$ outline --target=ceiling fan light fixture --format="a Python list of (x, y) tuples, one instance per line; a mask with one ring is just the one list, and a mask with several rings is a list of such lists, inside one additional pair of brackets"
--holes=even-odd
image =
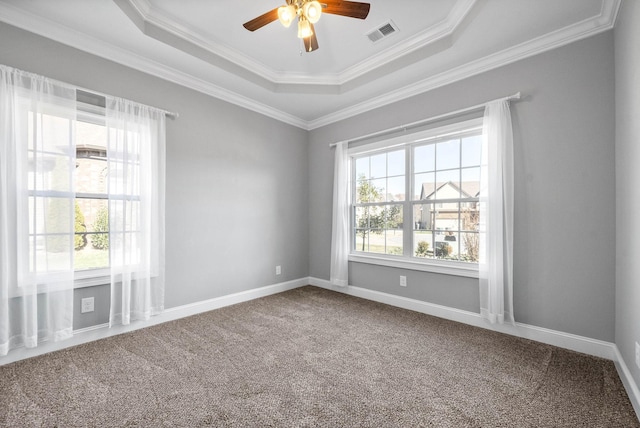
[(295, 6), (291, 5), (282, 6), (278, 8), (278, 18), (280, 22), (284, 27), (288, 28), (291, 24), (296, 16), (297, 16)]
[(307, 38), (311, 37), (313, 34), (309, 21), (307, 20), (302, 17), (300, 17), (298, 24), (298, 38), (304, 39)]
[(322, 7), (319, 2), (314, 0), (315, 1), (309, 1), (304, 3), (303, 10), (304, 15), (311, 24), (317, 23), (321, 16), (322, 11)]

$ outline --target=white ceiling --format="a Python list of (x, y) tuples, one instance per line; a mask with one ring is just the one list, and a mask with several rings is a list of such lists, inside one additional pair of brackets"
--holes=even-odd
[[(243, 28), (243, 23), (283, 4), (282, 0), (0, 0), (0, 20), (24, 29), (234, 103), (305, 129), (312, 129), (613, 28), (621, 0), (370, 0), (371, 10), (366, 20), (325, 14), (315, 26), (320, 50), (305, 54), (293, 24), (288, 30), (276, 21), (252, 33)], [(391, 19), (399, 31), (374, 44), (365, 35)]]

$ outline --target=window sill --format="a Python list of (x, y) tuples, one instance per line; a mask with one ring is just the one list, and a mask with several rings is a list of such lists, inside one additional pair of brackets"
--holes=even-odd
[(463, 262), (449, 261), (441, 261), (431, 260), (417, 261), (381, 255), (361, 254), (352, 254), (349, 255), (349, 261), (355, 262), (372, 264), (390, 267), (450, 275), (474, 278), (479, 278), (478, 265)]
[(74, 281), (74, 289), (89, 287), (93, 286), (109, 284), (111, 280), (109, 269), (93, 269), (91, 270), (76, 271)]

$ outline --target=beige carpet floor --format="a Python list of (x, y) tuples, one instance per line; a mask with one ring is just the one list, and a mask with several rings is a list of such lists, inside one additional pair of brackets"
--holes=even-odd
[(263, 427), (640, 427), (613, 363), (609, 361), (380, 304), (309, 286), (0, 367), (0, 427), (193, 427), (212, 426)]

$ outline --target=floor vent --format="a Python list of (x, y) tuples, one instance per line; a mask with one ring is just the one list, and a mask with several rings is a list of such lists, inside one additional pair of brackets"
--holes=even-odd
[(375, 43), (380, 40), (397, 32), (398, 30), (397, 26), (391, 21), (389, 21), (379, 26), (375, 29), (366, 34), (370, 41)]

